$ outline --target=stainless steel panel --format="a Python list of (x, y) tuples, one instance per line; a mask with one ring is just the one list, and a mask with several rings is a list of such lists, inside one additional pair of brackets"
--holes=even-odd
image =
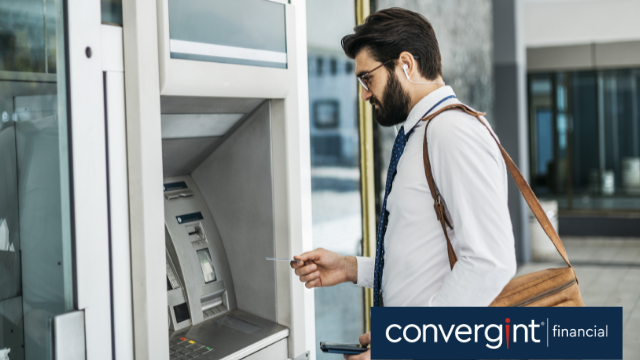
[(241, 113), (239, 114), (163, 114), (161, 118), (162, 126), (162, 139), (168, 139), (195, 138), (224, 136), (233, 126), (237, 122), (245, 115)]
[(270, 102), (265, 102), (212, 154), (191, 174), (197, 184), (215, 220), (222, 239), (233, 278), (238, 308), (274, 322), (277, 320), (275, 263), (263, 260), (275, 255), (271, 153)]
[(86, 359), (85, 326), (85, 320), (84, 311), (74, 311), (53, 317), (53, 344), (54, 360), (82, 360)]
[(243, 113), (248, 114), (257, 108), (266, 99), (246, 98), (218, 98), (196, 97), (174, 96), (161, 96), (161, 110), (162, 114), (211, 114), (234, 113)]
[[(242, 331), (224, 325), (214, 320), (205, 322), (171, 334), (170, 341), (173, 344), (180, 342), (180, 338), (185, 338), (215, 349), (208, 354), (206, 358), (211, 359), (223, 359), (228, 360), (241, 359), (273, 344), (285, 338), (289, 335), (289, 330), (285, 327), (272, 322), (250, 314), (240, 310), (235, 310), (230, 313), (218, 319), (223, 319), (227, 317), (232, 317), (248, 323), (261, 329), (249, 334)], [(286, 359), (286, 351), (282, 358)]]
[[(166, 243), (167, 249), (184, 290), (189, 308), (192, 324), (201, 323), (204, 319), (202, 311), (202, 300), (206, 301), (222, 295), (226, 289), (227, 295), (225, 305), (230, 309), (236, 308), (236, 301), (234, 289), (234, 283), (218, 228), (196, 184), (190, 176), (164, 178), (164, 183), (183, 181), (187, 184), (189, 190), (193, 192), (193, 196), (171, 200), (164, 200), (165, 204)], [(197, 250), (208, 249), (215, 271), (217, 281), (206, 284), (197, 254)], [(199, 212), (201, 212), (203, 219), (197, 221), (179, 224), (175, 216)], [(201, 226), (205, 240), (198, 240), (195, 235), (190, 235), (189, 231), (193, 231), (194, 225)]]
[(162, 139), (163, 157), (163, 177), (183, 175), (188, 175), (223, 142), (224, 137), (206, 137), (208, 138), (185, 139)]
[[(244, 360), (283, 360), (287, 359), (288, 345), (287, 339), (283, 339), (244, 358)], [(308, 358), (302, 358), (298, 360), (308, 360)]]

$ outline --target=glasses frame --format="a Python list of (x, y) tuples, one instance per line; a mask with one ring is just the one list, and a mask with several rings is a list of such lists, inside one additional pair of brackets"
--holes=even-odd
[(361, 86), (367, 91), (369, 91), (368, 83), (366, 79), (365, 81), (365, 77), (366, 77), (373, 72), (378, 69), (390, 62), (393, 60), (389, 60), (385, 62), (366, 73), (360, 76), (357, 76), (357, 79)]

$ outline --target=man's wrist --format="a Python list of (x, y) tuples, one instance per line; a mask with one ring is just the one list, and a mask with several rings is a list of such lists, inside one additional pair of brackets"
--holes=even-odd
[(350, 281), (354, 283), (354, 284), (357, 283), (358, 277), (358, 273), (357, 260), (355, 256), (346, 256), (344, 257), (345, 265), (345, 273), (346, 281)]

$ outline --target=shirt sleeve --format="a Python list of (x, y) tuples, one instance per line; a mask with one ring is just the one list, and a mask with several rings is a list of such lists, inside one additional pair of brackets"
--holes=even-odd
[(356, 285), (363, 287), (373, 288), (374, 278), (375, 258), (365, 257), (360, 257), (356, 256), (358, 275), (358, 277)]
[(488, 306), (500, 293), (516, 272), (515, 249), (511, 221), (508, 206), (507, 180), (506, 167), (497, 144), (487, 129), (475, 118), (459, 111), (449, 111), (436, 118), (428, 128), (428, 142), (430, 158), (436, 186), (439, 190), (451, 219), (457, 241), (456, 250), (458, 261), (440, 289), (430, 300), (429, 306)]

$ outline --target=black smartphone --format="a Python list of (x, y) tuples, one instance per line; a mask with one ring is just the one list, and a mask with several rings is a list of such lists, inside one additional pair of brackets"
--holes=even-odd
[(320, 342), (320, 348), (323, 352), (327, 353), (346, 354), (354, 355), (355, 354), (359, 354), (368, 350), (369, 349), (359, 344), (352, 344), (330, 343)]

